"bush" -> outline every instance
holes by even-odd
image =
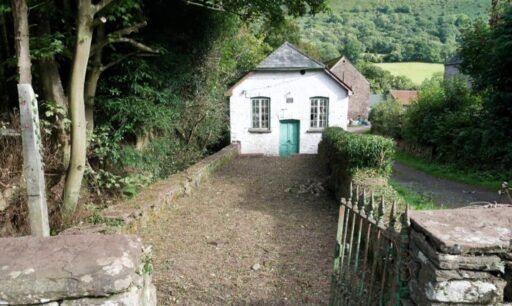
[[[338,198],[348,193],[350,182],[361,173],[370,174],[363,177],[374,178],[381,177],[385,182],[391,173],[391,164],[395,149],[395,143],[390,139],[381,136],[349,133],[340,128],[326,128],[323,133],[321,142],[319,146],[319,154],[322,159],[327,165],[330,175],[330,186],[334,191]],[[361,184],[364,182],[357,182]]]
[[[488,129],[480,123],[483,115],[482,98],[469,89],[465,79],[457,78],[446,82],[439,80],[433,80],[425,85],[420,92],[418,101],[409,107],[407,111],[403,137],[409,142],[422,146],[432,148],[432,157],[443,161],[481,164],[486,158],[482,159],[481,149],[485,147],[483,133]]]
[[[340,128],[328,128],[323,131],[321,146],[323,150],[328,150],[329,160],[336,160],[342,162],[348,174],[352,174],[359,170],[373,170],[377,173],[384,176],[389,176],[391,172],[391,163],[395,150],[395,144],[391,139],[375,135],[359,134],[349,133]]]
[[[372,123],[371,130],[372,133],[387,136],[393,137],[395,139],[402,139],[402,130],[404,122],[405,115],[405,111],[404,107],[397,102],[392,100],[377,104],[371,111],[369,117],[369,121]]]
[[[199,160],[203,157],[203,152],[192,146],[187,146],[174,139],[170,138],[161,138],[153,140],[148,146],[141,151],[135,149],[127,146],[121,150],[118,165],[132,173],[148,173],[154,177],[162,179],[183,170]]]

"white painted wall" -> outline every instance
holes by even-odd
[[[316,154],[321,137],[321,132],[310,133],[310,98],[317,96],[329,97],[329,116],[328,120],[329,126],[337,126],[346,129],[348,122],[347,118],[349,97],[348,92],[323,71],[308,71],[302,76],[299,71],[281,72],[263,72],[257,71],[248,76],[232,88],[232,94],[230,98],[230,116],[231,142],[241,142],[241,154],[254,154],[279,155],[279,132],[280,120],[300,120],[300,154]],[[251,97],[270,97],[270,129],[271,133],[255,133],[249,131],[252,127]],[[293,97],[293,103],[286,103],[286,97]]]

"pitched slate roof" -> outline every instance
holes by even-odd
[[[394,99],[398,102],[403,105],[408,105],[417,100],[418,96],[417,91],[407,90],[390,90],[390,93],[393,98]]]
[[[325,68],[325,66],[307,55],[298,50],[295,46],[287,42],[286,42],[273,52],[258,65],[255,70],[300,70],[323,69]]]
[[[346,89],[349,95],[353,94],[352,88],[328,69],[321,63],[300,51],[290,43],[286,42],[273,52],[255,68],[237,81],[225,94],[227,96],[231,96],[234,88],[244,80],[259,71],[290,71],[313,70],[317,70],[322,71],[342,87]]]

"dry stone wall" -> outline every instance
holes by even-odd
[[[143,247],[140,239],[134,236],[88,234],[90,235],[65,235],[43,238],[28,237],[0,239],[0,305],[40,305],[63,306],[107,305],[114,306],[156,306],[156,291],[151,281],[151,258],[148,250]]]
[[[240,144],[231,144],[214,154],[209,156],[188,168],[182,172],[172,175],[168,178],[155,183],[151,185],[132,198],[115,204],[110,206],[99,213],[101,219],[115,226],[110,226],[105,223],[91,224],[84,223],[72,228],[66,230],[60,234],[103,233],[135,233],[140,226],[144,226],[150,219],[162,209],[169,206],[178,198],[189,195],[209,177],[214,172],[227,162],[237,157],[240,152]]]
[[[410,251],[412,258],[410,269],[412,273],[409,288],[412,301],[418,305],[502,305],[512,302],[512,207],[495,207],[493,208],[470,208],[447,210],[416,212],[411,213]]]

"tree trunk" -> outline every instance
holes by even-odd
[[[52,57],[40,61],[39,68],[41,75],[41,79],[43,94],[46,100],[50,100],[55,102],[56,106],[60,108],[64,111],[63,118],[59,118],[57,122],[58,130],[58,140],[63,154],[62,167],[66,171],[69,166],[71,150],[70,135],[64,119],[67,119],[69,115],[68,104],[68,98],[65,94],[60,75],[58,65],[53,56]],[[43,17],[39,19],[40,29],[43,34],[49,34],[51,31],[49,22],[47,18]]]
[[[68,169],[64,190],[63,201],[63,211],[64,217],[68,218],[72,216],[75,211],[79,198],[81,185],[86,165],[86,126],[84,96],[84,88],[93,32],[92,26],[94,15],[94,7],[90,0],[79,0],[78,4],[77,27],[76,42],[70,84],[70,100],[71,130],[72,140],[70,165]]]
[[[7,27],[5,21],[4,13],[0,13],[0,34],[1,38],[0,49],[0,113],[8,112],[8,96],[6,82],[6,76],[4,62],[9,56],[9,43],[7,35]]]
[[[152,133],[150,133],[143,131],[137,131],[139,132],[135,132],[136,138],[135,149],[139,151],[141,151],[145,148],[147,147],[153,137]]]
[[[28,12],[26,0],[12,0],[13,16],[15,27],[15,43],[19,76],[19,84],[31,84],[32,79],[31,68],[31,64],[29,42]]]
[[[489,20],[489,23],[491,27],[495,27],[497,25],[499,18],[499,0],[492,0],[491,3],[491,16]]]
[[[31,64],[29,42],[28,9],[26,0],[12,0],[13,16],[15,27],[15,47],[16,51],[19,76],[18,93],[19,97],[23,150],[23,171],[26,182],[28,197],[28,201],[30,225],[32,235],[42,237],[49,236],[49,228],[47,202],[46,201],[45,182],[41,152],[41,136],[39,126],[39,117],[37,107],[37,101],[31,85]]]
[[[89,71],[87,75],[86,90],[85,89],[86,99],[86,110],[87,132],[92,133],[94,129],[94,119],[95,97],[96,95],[98,82],[102,72],[102,64],[103,48],[99,48],[93,56]],[[99,24],[96,29],[96,41],[102,41],[105,37],[104,24]]]

